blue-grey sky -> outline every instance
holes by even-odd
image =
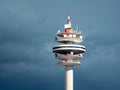
[[[84,38],[84,42],[82,44],[86,46],[86,53],[84,53],[84,57],[81,61],[81,65],[74,68],[74,90],[120,90],[120,62],[119,58],[120,54],[120,0],[0,0],[0,90],[64,90],[64,68],[57,65],[58,60],[54,60],[54,55],[52,52],[52,47],[58,43],[54,43],[54,38],[58,29],[63,30],[63,26],[66,22],[67,18],[67,12],[70,12],[73,26],[74,29],[77,23],[79,26],[79,30],[81,31]]]

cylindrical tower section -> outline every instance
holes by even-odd
[[[65,90],[73,90],[73,70],[72,66],[65,66]]]

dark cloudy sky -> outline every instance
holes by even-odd
[[[67,12],[70,11],[73,25],[73,28],[75,28],[77,23],[79,25],[79,29],[82,33],[84,37],[84,41],[82,44],[86,46],[86,52],[83,59],[80,66],[74,67],[74,90],[120,90],[120,58],[119,60],[120,54],[120,0],[0,0],[0,90],[64,90],[64,68],[57,65],[58,60],[55,60],[51,48],[55,45],[54,38],[58,29],[62,30],[64,23],[66,23],[67,16]]]

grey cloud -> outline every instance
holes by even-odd
[[[36,90],[43,89],[47,90],[50,89],[64,89],[64,67],[58,67],[57,64],[58,60],[54,60],[54,54],[52,54],[51,48],[55,45],[54,38],[55,35],[59,26],[58,24],[61,23],[60,18],[64,18],[61,14],[63,10],[67,5],[62,5],[64,8],[58,8],[60,9],[55,8],[51,1],[48,3],[36,0],[35,1],[29,0],[29,3],[27,0],[21,1],[14,0],[8,1],[9,0],[0,1],[0,6],[0,74],[0,89],[7,90],[11,89],[13,90],[17,88],[17,90],[23,89],[21,90],[27,89],[31,90],[36,89]],[[73,13],[72,19],[74,20],[74,17],[79,17],[76,12],[80,9],[80,14],[82,14],[84,19],[81,19],[81,22],[84,22],[80,28],[84,37],[84,41],[82,44],[86,46],[86,51],[84,55],[84,59],[81,61],[81,65],[78,67],[74,68],[75,81],[74,79],[75,85],[75,89],[87,90],[89,89],[96,90],[103,90],[110,89],[108,90],[116,89],[120,88],[119,86],[120,76],[119,70],[120,66],[119,55],[120,46],[119,39],[119,24],[118,26],[119,20],[119,11],[115,9],[118,7],[112,7],[112,10],[110,6],[104,10],[108,2],[107,2],[102,5],[103,1],[99,4],[99,2],[94,3],[90,1],[92,3],[88,3],[86,7],[86,2],[75,1],[81,3],[80,8],[76,5],[75,7],[71,9]],[[55,5],[62,6],[57,4]],[[48,8],[51,7],[52,9]],[[97,6],[97,8],[94,7]]]
[[[0,4],[0,13],[1,11],[0,20],[0,56],[1,74],[7,75],[7,71],[8,72],[10,72],[8,75],[17,73],[17,71],[19,71],[23,73],[24,71],[23,69],[28,69],[25,71],[34,71],[38,68],[44,67],[47,65],[44,65],[46,61],[45,62],[46,56],[43,54],[50,51],[45,51],[44,48],[46,48],[45,45],[46,42],[49,41],[50,38],[47,37],[50,33],[45,32],[45,33],[42,31],[46,31],[48,28],[44,25],[46,21],[47,17],[47,16],[44,12],[40,11],[39,12],[35,11],[34,10],[32,7],[25,3],[13,2],[11,2],[7,1],[9,2],[4,2]],[[40,65],[36,65],[38,67],[33,70],[31,69],[35,67],[34,63],[35,64],[39,63],[38,64]],[[43,40],[47,39],[46,40],[46,41]],[[43,68],[41,69],[45,70]]]

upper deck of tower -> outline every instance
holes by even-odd
[[[67,22],[68,23],[64,24],[64,31],[62,32],[59,30],[58,29],[57,36],[56,38],[55,38],[57,42],[66,43],[72,42],[73,43],[78,43],[82,42],[82,37],[81,33],[76,30],[74,30],[73,31],[70,17],[70,13],[68,13],[68,17]]]
[[[70,17],[70,13],[68,13],[67,23],[65,24],[64,25],[64,32],[60,32],[60,31],[57,32],[57,36],[63,37],[65,33],[66,34],[70,34],[78,36],[80,36],[80,32],[78,32],[72,29],[72,26]]]

